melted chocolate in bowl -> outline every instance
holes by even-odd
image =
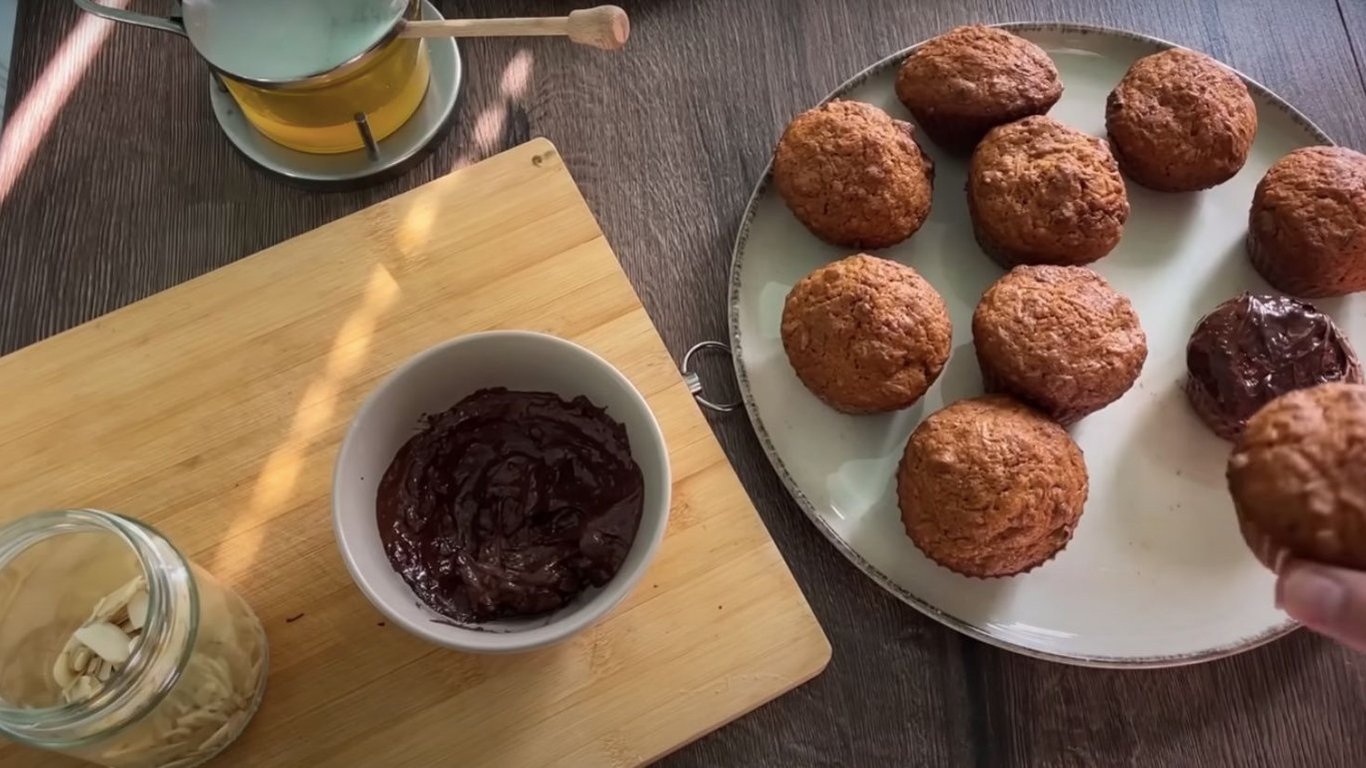
[[[567,401],[552,393],[512,391],[500,388],[477,391],[445,412],[425,417],[425,428],[401,447],[379,483],[376,509],[381,541],[391,564],[424,603],[438,613],[463,623],[541,614],[564,607],[588,587],[602,587],[618,572],[632,545],[643,514],[643,476],[631,453],[626,429],[583,396]]]

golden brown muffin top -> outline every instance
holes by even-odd
[[[833,407],[852,414],[904,409],[920,398],[937,377],[948,359],[952,335],[951,321],[945,303],[937,291],[912,268],[888,260],[859,253],[813,271],[794,286],[785,303],[781,327],[784,348],[797,375],[812,392]]]
[[[1141,183],[1158,189],[1187,190],[1206,188],[1225,181],[1243,167],[1257,130],[1256,108],[1242,79],[1211,57],[1187,49],[1173,48],[1137,59],[1106,101],[1106,128],[1122,165]]]
[[[974,312],[972,328],[977,355],[989,361],[997,376],[1009,380],[1011,391],[1048,409],[1061,406],[1088,406],[1108,403],[1129,389],[1140,373],[1147,356],[1146,336],[1130,300],[1115,290],[1102,276],[1087,267],[1045,266],[1017,266],[987,289]]]
[[[928,557],[960,574],[983,577],[1013,575],[1046,561],[1067,543],[1083,510],[1088,490],[1088,477],[1081,450],[1061,426],[1010,397],[988,396],[956,402],[928,417],[911,435],[898,471],[898,499],[908,535]]]
[[[1366,384],[1331,383],[1289,393],[1271,402],[1250,419],[1228,462],[1228,482],[1239,515],[1251,526],[1296,557],[1354,568],[1366,568]]]
[[[1063,91],[1058,72],[1050,57],[1038,45],[1002,29],[980,25],[957,27],[922,44],[908,57],[899,71],[896,86],[898,97],[911,109],[934,109],[961,115],[989,116],[1030,106],[1055,103]]]
[[[856,248],[883,248],[902,241],[916,231],[929,213],[932,192],[933,164],[914,141],[912,125],[896,120],[872,105],[852,101],[834,101],[799,114],[788,125],[777,146],[773,166],[775,186],[795,215],[817,236],[829,242]]]
[[[974,152],[969,169],[968,192],[975,226],[999,247],[1012,251],[1016,261],[1028,263],[1088,263],[1108,253],[1118,241],[1129,212],[1126,190],[1116,162],[1105,141],[1076,130],[1042,114],[998,127],[989,132]]]
[[[1250,220],[1257,236],[1274,242],[1279,253],[1293,254],[1295,258],[1316,262],[1325,257],[1334,262],[1341,255],[1355,255],[1366,260],[1366,155],[1343,147],[1318,146],[1295,149],[1273,164],[1256,188]],[[1331,274],[1334,264],[1322,264]]]

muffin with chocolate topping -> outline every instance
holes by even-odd
[[[798,282],[787,296],[781,319],[781,336],[784,349],[797,377],[814,394],[834,409],[853,414],[884,412],[908,407],[922,397],[944,368],[951,350],[952,328],[946,304],[937,291],[911,267],[860,253],[817,269]]]
[[[1202,190],[1222,183],[1233,177],[1244,166],[1257,131],[1256,109],[1243,79],[1209,56],[1186,49],[1174,48],[1137,59],[1106,100],[1106,130],[1121,169],[1136,182],[1153,190],[1179,192]]]
[[[1045,114],[1061,97],[1063,88],[1057,68],[1044,50],[1028,40],[997,27],[973,25],[957,27],[918,46],[901,66],[896,83],[897,96],[935,143],[949,150],[966,153],[972,149],[990,129],[1032,115]]]
[[[1131,302],[1090,268],[1043,265],[1016,267],[987,289],[974,312],[972,325],[974,346],[987,390],[1011,394],[1066,425],[1111,403],[1127,392],[1138,378],[1147,356],[1146,336]]]
[[[1362,371],[1350,342],[1331,319],[1308,303],[1285,297],[1245,294],[1223,303],[1199,322],[1187,346],[1188,377],[1184,388],[1195,411],[1214,433],[1227,440],[1236,440],[1253,414],[1279,395],[1328,382],[1362,382]]]
[[[1366,290],[1366,155],[1341,147],[1308,147],[1294,150],[1273,164],[1256,188],[1250,213],[1247,249],[1253,265],[1267,281],[1280,290],[1304,298],[1336,296]]]
[[[898,505],[907,535],[926,556],[942,566],[963,575],[981,578],[1008,576],[1026,572],[1051,559],[1067,545],[1082,513],[1088,492],[1088,476],[1080,448],[1060,425],[1008,396],[994,395],[959,401],[927,417],[910,437],[897,472]]]
[[[916,233],[930,212],[933,181],[933,164],[914,141],[912,125],[895,119],[876,107],[862,102],[837,100],[799,114],[786,128],[776,148],[771,171],[777,191],[798,220],[820,239],[835,245],[861,249],[878,249],[895,245]]]
[[[1034,116],[993,129],[978,146],[971,159],[967,184],[968,208],[977,242],[988,255],[1007,268],[1020,264],[1082,265],[1106,256],[1118,243],[1130,211],[1125,186],[1107,143],[1046,116]]]
[[[1228,462],[1227,477],[1243,537],[1263,564],[1278,572],[1287,556],[1355,569],[1366,569],[1366,439],[1366,385],[1331,383],[1291,392],[1270,402],[1250,419]]]

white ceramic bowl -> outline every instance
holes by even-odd
[[[639,581],[663,538],[669,511],[671,481],[666,446],[660,429],[644,398],[623,374],[595,354],[571,342],[548,335],[517,331],[496,331],[463,336],[424,351],[398,368],[365,399],[344,438],[334,471],[333,524],[341,554],[353,578],[367,598],[393,622],[419,637],[452,649],[481,653],[508,653],[532,650],[556,643],[592,625],[619,603]],[[375,510],[378,482],[401,446],[418,431],[422,415],[444,411],[478,389],[501,386],[516,390],[547,391],[568,398],[583,395],[627,428],[632,455],[644,474],[644,508],[637,536],[619,572],[603,589],[590,588],[564,608],[544,616],[459,626],[425,606],[391,567],[380,540]]]

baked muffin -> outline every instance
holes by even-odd
[[[1247,250],[1254,266],[1268,282],[1282,291],[1307,298],[1335,296],[1366,290],[1366,155],[1342,147],[1313,147],[1296,149],[1274,163],[1255,190],[1249,220]]]
[[[1045,116],[1033,116],[991,130],[972,155],[967,182],[968,205],[976,238],[983,250],[1006,268],[1019,264],[1079,265],[1093,262],[1110,252],[1118,243],[1129,212],[1126,190],[1115,160],[1104,140],[1092,137]]]
[[[789,293],[782,314],[781,335],[785,352],[798,378],[816,396],[835,409],[854,415],[904,409],[920,399],[943,370],[951,349],[952,324],[944,301],[937,291],[911,267],[860,253],[817,269],[798,282]]]
[[[1109,96],[1106,105],[1106,126],[1111,146],[1122,171],[1138,184],[1158,191],[1181,192],[1203,190],[1220,184],[1235,176],[1245,163],[1257,131],[1257,110],[1242,79],[1209,56],[1185,49],[1175,48],[1137,59]]]
[[[1250,419],[1229,460],[1227,476],[1241,531],[1251,549],[1263,563],[1277,572],[1288,556],[1356,569],[1366,569],[1366,448],[1366,385],[1331,383],[1289,393],[1269,403]]]
[[[1032,115],[1045,114],[1060,98],[1064,89],[1053,61],[1039,46],[1002,29],[980,25],[959,26],[918,46],[901,66],[896,83],[896,94],[935,143],[954,152],[969,152],[990,129]]]
[[[1068,543],[1082,513],[1088,490],[1088,477],[1081,450],[1063,428],[1027,406],[1003,395],[959,401],[931,415],[911,434],[897,473],[898,504],[907,535],[928,558],[953,571],[971,577],[1000,577],[1026,572],[1052,558]]]
[[[802,113],[788,125],[777,146],[772,168],[776,189],[797,218],[816,236],[835,245],[864,249],[884,248],[903,241],[918,230],[930,212],[934,166],[913,138],[913,126],[903,121],[898,121],[872,105],[851,101],[834,101]]]
[[[1308,303],[1289,298],[1245,293],[1218,306],[1198,323],[1188,342],[1186,393],[1196,413],[1215,434],[1229,441],[1237,440],[1252,415],[1274,399],[1289,392],[1328,382],[1362,382],[1362,371],[1352,345],[1331,319]]]
[[[1132,387],[1142,370],[1147,354],[1146,336],[1131,302],[1111,287],[1105,279],[1089,268],[1044,265],[1016,267],[987,289],[974,312],[972,326],[974,345],[987,391],[1007,393],[1031,405],[1065,425],[1114,402]]]

